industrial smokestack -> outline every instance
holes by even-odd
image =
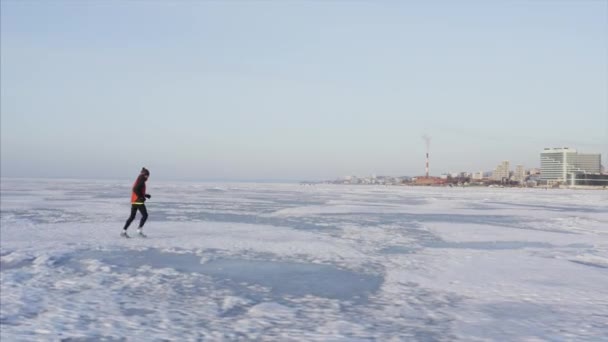
[[[426,178],[430,177],[429,176],[429,153],[431,138],[429,135],[425,134],[422,137],[425,142],[426,146],[426,163],[425,170]]]
[[[425,168],[426,178],[430,177],[429,176],[429,154],[427,151],[426,156],[426,166]]]

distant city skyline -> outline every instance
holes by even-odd
[[[104,178],[132,178],[143,165],[150,169],[152,179],[245,181],[250,180],[324,180],[346,175],[420,176],[425,174],[425,153],[430,152],[430,173],[491,171],[504,160],[528,168],[539,167],[539,152],[548,147],[568,147],[608,158],[608,1],[409,2],[181,2],[159,1],[141,2],[9,1],[0,2],[0,139],[1,177]]]
[[[504,160],[497,164],[493,169],[479,170],[474,169],[464,170],[453,170],[442,172],[438,174],[430,174],[429,177],[434,177],[439,176],[467,174],[471,177],[481,179],[485,175],[494,180],[500,180],[505,178],[509,178],[511,174],[520,181],[527,172],[540,173],[543,161],[543,154],[549,152],[546,150],[570,150],[570,152],[576,154],[580,151],[571,148],[565,147],[563,148],[546,148],[539,153],[539,160],[538,165],[521,165],[523,164],[512,165],[509,160]],[[601,158],[601,154],[583,154],[582,159],[589,158],[593,167],[588,167],[584,170],[578,170],[583,172],[598,173],[603,173],[604,162]],[[338,178],[363,177],[426,177],[426,173],[419,174],[395,175],[380,174],[360,175],[354,174],[341,176]]]

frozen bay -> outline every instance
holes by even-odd
[[[580,190],[394,187],[274,184],[230,184],[149,182],[148,190],[153,196],[147,204],[150,217],[145,229],[150,238],[122,240],[118,235],[129,213],[130,182],[67,180],[2,179],[0,235],[1,259],[1,340],[194,340],[217,341],[250,340],[287,341],[447,341],[566,340],[589,341],[608,340],[608,191]]]

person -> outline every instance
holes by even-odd
[[[121,237],[129,238],[130,237],[127,233],[127,229],[135,218],[138,210],[141,214],[141,219],[137,230],[140,237],[148,237],[143,232],[143,227],[148,217],[147,210],[145,204],[146,199],[150,199],[152,196],[146,193],[146,182],[150,176],[150,172],[144,166],[132,187],[131,204],[131,213],[124,226]]]

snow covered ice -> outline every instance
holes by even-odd
[[[1,179],[1,295],[0,318],[2,341],[76,340],[333,341],[608,341],[608,191],[464,188],[432,188],[272,184],[148,183],[148,191],[154,196],[147,204],[150,216],[144,230],[149,238],[120,239],[119,233],[129,213],[130,182]]]

